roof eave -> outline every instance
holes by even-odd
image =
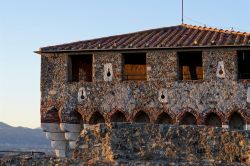
[[[109,51],[121,51],[138,50],[148,50],[161,49],[159,50],[166,49],[170,50],[181,49],[204,49],[225,48],[249,48],[250,50],[250,46],[249,44],[247,45],[236,45],[218,46],[214,45],[208,46],[195,46],[173,47],[158,47],[140,48],[122,48],[104,49],[92,49],[74,50],[51,50],[45,51],[41,50],[35,51],[33,52],[39,54],[46,53],[59,53],[76,52],[90,52]]]

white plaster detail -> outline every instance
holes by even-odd
[[[79,148],[83,149],[87,149],[88,147],[88,145],[86,144],[82,145],[80,145]]]
[[[54,150],[56,157],[66,157],[66,155],[65,150]]]
[[[84,87],[81,87],[78,92],[78,102],[81,103],[87,99],[87,97],[86,92]]]
[[[78,133],[82,130],[82,126],[79,124],[74,124],[64,123],[60,123],[60,127],[62,131],[67,132],[78,132]]]
[[[90,125],[88,124],[83,124],[84,129],[88,129]]]
[[[224,62],[223,61],[219,61],[218,63],[216,75],[218,78],[225,78],[225,73]]]
[[[224,128],[228,129],[229,127],[229,125],[222,125],[222,128]]]
[[[76,141],[69,141],[69,148],[71,149],[75,149],[76,145]]]
[[[158,100],[162,103],[167,103],[168,101],[167,97],[168,99],[167,93],[167,89],[160,89],[158,92]]]
[[[54,141],[61,141],[65,140],[65,136],[64,133],[60,132],[62,133],[58,133],[46,132],[46,135],[47,139]]]
[[[248,87],[247,92],[247,106],[250,107],[250,87]]]
[[[245,130],[250,130],[250,124],[246,124],[245,126]]]
[[[104,65],[104,74],[103,72],[104,77],[104,81],[112,81],[113,77],[113,73],[112,64],[111,63],[107,63],[105,64]]]
[[[146,70],[147,68],[147,81],[150,81],[150,77],[149,74],[151,70],[151,66],[147,66]]]
[[[51,90],[47,93],[50,95],[55,95],[57,92],[58,91],[52,90]]]
[[[43,131],[48,132],[61,132],[60,125],[59,123],[41,123],[41,129],[42,127]]]
[[[51,141],[51,145],[52,149],[61,150],[66,150],[66,143],[68,142],[64,141]]]
[[[151,71],[151,66],[147,66],[147,71]]]
[[[77,140],[78,137],[80,133],[78,132],[66,132],[65,135],[65,139],[70,141],[74,141]]]

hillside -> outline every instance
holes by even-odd
[[[45,134],[43,133],[42,129],[36,128],[38,129],[33,129],[21,127],[13,127],[7,124],[0,122],[0,151],[10,150],[35,151],[50,151],[50,143],[46,138]]]

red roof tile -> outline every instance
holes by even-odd
[[[132,33],[101,38],[70,43],[66,44],[44,47],[39,50],[41,52],[46,52],[69,51],[99,50],[122,49],[137,49],[160,48],[173,48],[194,47],[227,46],[235,46],[250,45],[250,33],[225,30],[213,28],[209,28],[205,27],[184,24],[176,26],[149,30]]]

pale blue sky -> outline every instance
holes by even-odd
[[[40,124],[39,112],[40,102],[40,91],[39,87],[40,77],[40,56],[34,53],[39,47],[76,41],[105,36],[161,27],[177,25],[181,23],[181,0],[79,0],[4,0],[0,0],[0,122],[5,122],[15,126],[38,127]],[[246,31],[250,32],[250,0],[185,0],[185,23],[196,25],[205,24],[209,26],[229,29],[233,26],[235,30]]]

